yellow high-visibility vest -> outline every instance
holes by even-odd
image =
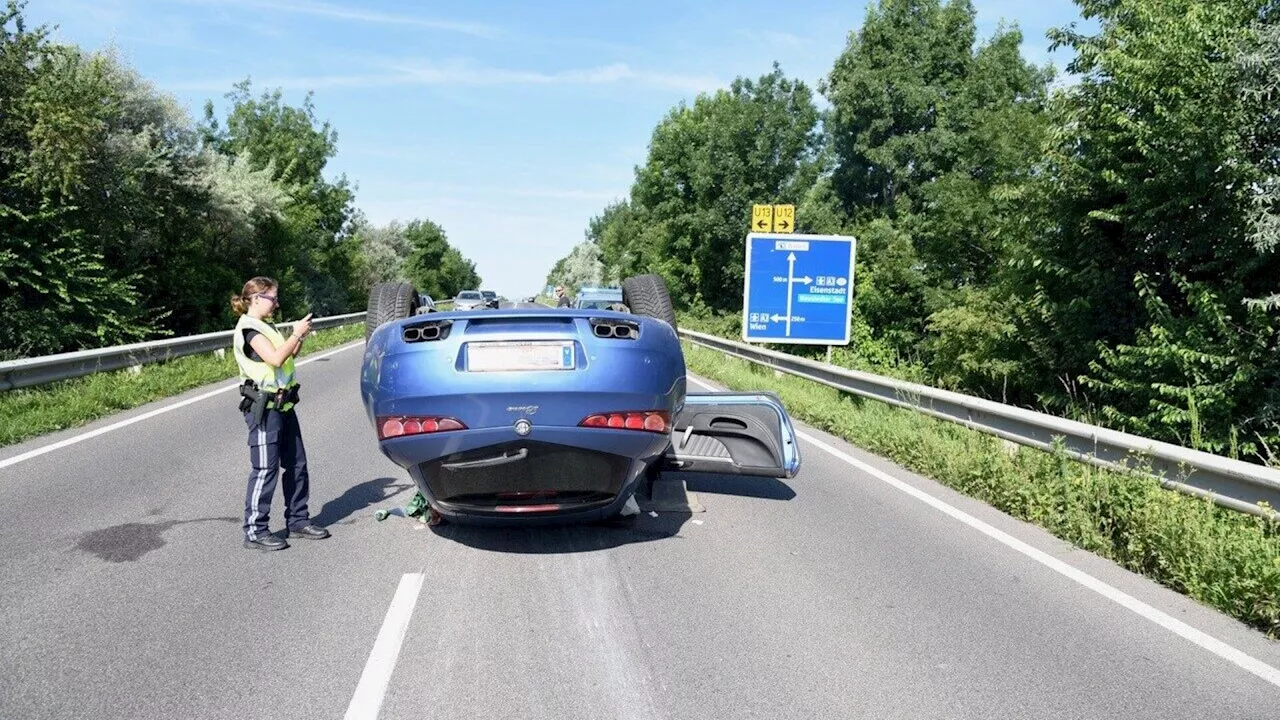
[[[241,374],[241,378],[252,380],[262,392],[273,393],[279,389],[287,389],[296,384],[295,362],[293,356],[287,357],[281,367],[274,367],[264,361],[251,359],[248,355],[250,348],[244,342],[244,329],[253,329],[265,335],[278,348],[283,346],[286,340],[274,327],[263,321],[245,314],[240,316],[235,328],[234,339],[234,355]],[[286,403],[280,410],[286,410],[292,407],[293,403]]]

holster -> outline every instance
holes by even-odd
[[[277,409],[287,403],[299,404],[300,400],[298,390],[300,383],[286,389],[281,389],[274,393],[267,393],[261,392],[253,381],[247,380],[241,384],[239,389],[242,399],[239,405],[240,413],[252,412],[255,424],[260,424],[263,420],[269,404],[272,409]]]
[[[255,424],[262,424],[268,403],[272,396],[260,391],[252,380],[246,380],[239,388],[242,399],[239,405],[240,413],[252,413]]]

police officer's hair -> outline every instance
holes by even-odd
[[[264,276],[257,276],[246,282],[240,294],[233,294],[230,299],[232,310],[237,315],[242,315],[246,313],[254,295],[258,293],[266,292],[277,289],[278,285],[274,279]]]

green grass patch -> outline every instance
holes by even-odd
[[[1065,454],[1020,447],[1013,451],[997,438],[915,412],[855,396],[791,375],[774,376],[774,371],[685,342],[686,364],[691,371],[736,390],[772,390],[778,393],[792,416],[1014,516],[1042,527],[1064,541],[1104,557],[1265,632],[1271,639],[1280,636],[1280,523],[1222,508],[1209,502],[1162,488],[1153,479],[1107,471],[1073,460]]]
[[[227,351],[221,359],[214,353],[189,356],[141,366],[140,372],[125,370],[105,372],[35,387],[0,392],[0,448],[51,432],[80,426],[113,413],[133,408],[205,385],[238,377],[238,370],[231,353]],[[363,338],[364,322],[316,331],[306,340],[300,358]]]

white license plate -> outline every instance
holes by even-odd
[[[575,358],[574,345],[572,341],[550,342],[531,342],[520,342],[467,343],[467,370],[473,372],[539,370],[571,370],[575,368]]]

